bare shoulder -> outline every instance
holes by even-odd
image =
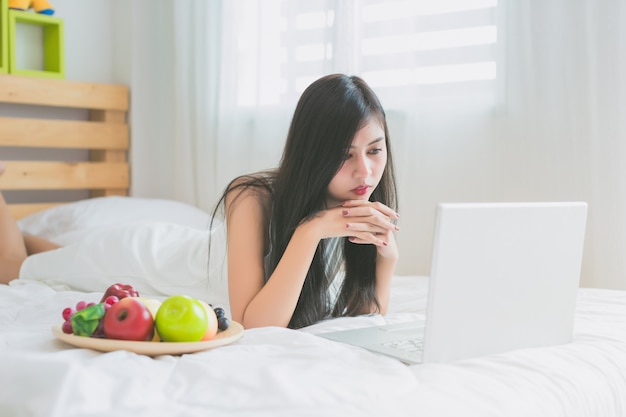
[[[229,257],[244,259],[254,259],[254,254],[265,253],[268,243],[268,228],[269,230],[272,193],[270,184],[266,179],[249,176],[244,176],[233,180],[227,189],[224,206],[225,210],[229,249]],[[258,261],[261,266],[264,260],[260,258]]]
[[[245,212],[241,214],[253,214],[249,212],[263,213],[263,218],[268,216],[271,205],[272,194],[271,189],[271,182],[266,176],[254,174],[250,175],[241,176],[233,180],[229,185],[226,192],[225,201],[225,207],[228,218],[236,212]]]

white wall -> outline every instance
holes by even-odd
[[[65,36],[66,79],[71,80],[109,83],[118,81],[113,77],[113,36],[112,3],[107,0],[49,0],[55,9],[55,17],[63,19]],[[28,45],[18,45],[18,47],[28,47]]]

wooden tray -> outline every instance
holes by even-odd
[[[243,326],[237,322],[231,321],[228,330],[218,332],[214,339],[208,341],[192,342],[150,342],[130,341],[113,339],[95,338],[67,334],[62,331],[62,325],[57,325],[53,326],[52,331],[55,337],[64,342],[76,347],[85,348],[106,352],[121,350],[125,350],[149,356],[170,355],[180,355],[202,351],[232,343],[239,339],[243,334]]]

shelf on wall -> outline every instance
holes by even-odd
[[[0,73],[6,73],[9,71],[8,56],[9,56],[8,51],[9,46],[8,33],[8,0],[0,0]]]
[[[12,10],[8,10],[7,17],[8,22],[7,26],[9,47],[8,48],[8,71],[10,74],[49,78],[57,78],[61,79],[65,77],[64,40],[64,31],[63,20],[51,16],[24,11]],[[41,39],[42,44],[40,49],[43,51],[43,68],[19,68],[17,63],[18,43],[17,25],[29,25],[39,27],[42,33]]]

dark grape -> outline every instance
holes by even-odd
[[[228,318],[224,316],[223,316],[219,318],[218,319],[218,329],[223,331],[224,330],[228,329],[230,323]]]
[[[225,311],[224,309],[220,307],[216,307],[215,309],[214,307],[214,311],[218,319],[225,317]]]

